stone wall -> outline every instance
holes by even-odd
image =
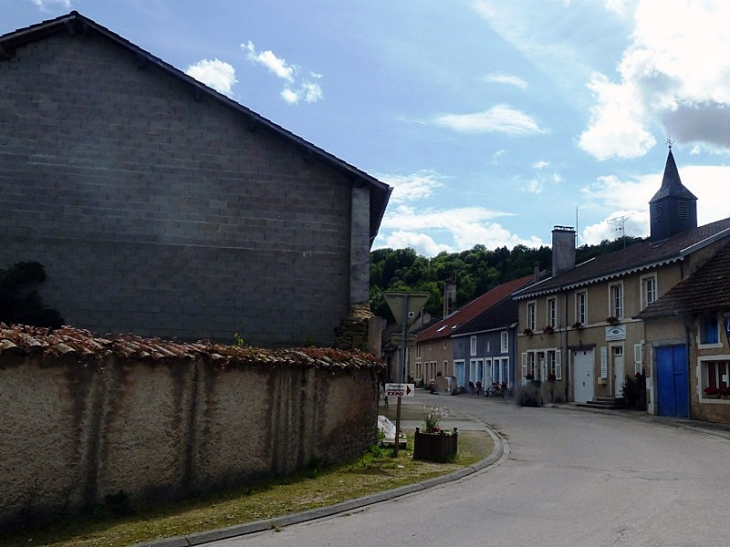
[[[239,485],[254,479],[304,470],[314,462],[334,463],[358,456],[374,441],[377,420],[378,376],[383,366],[370,354],[315,348],[276,351],[215,345],[208,343],[183,344],[129,337],[107,340],[68,328],[50,334],[38,328],[0,328],[0,529],[89,511],[120,490],[129,495],[133,504],[148,500],[180,498],[188,494]]]

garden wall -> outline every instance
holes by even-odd
[[[203,491],[240,485],[257,478],[295,472],[316,463],[341,461],[362,454],[374,440],[377,417],[378,378],[383,366],[369,354],[328,349],[266,350],[215,345],[208,342],[182,344],[130,336],[110,340],[94,337],[88,332],[65,328],[57,331],[0,325],[0,529],[38,523],[51,518],[91,511],[120,490],[129,495],[132,505],[147,500],[176,498]]]

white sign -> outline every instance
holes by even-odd
[[[608,367],[607,358],[607,347],[600,347],[600,358],[601,378],[606,379],[608,375],[607,365]]]
[[[385,383],[385,392],[386,396],[391,397],[414,397],[414,384],[407,384],[389,383]]]
[[[618,325],[606,327],[606,341],[626,340],[626,325],[622,325]]]

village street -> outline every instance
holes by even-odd
[[[505,456],[495,465],[458,481],[340,515],[220,542],[217,546],[378,546],[510,545],[515,547],[540,545],[581,546],[657,546],[726,545],[730,498],[730,468],[727,456],[730,446],[727,434],[697,430],[685,421],[672,424],[664,420],[553,407],[521,407],[496,399],[466,395],[456,396],[430,395],[418,389],[415,398],[403,399],[404,404],[446,406],[457,412],[443,422],[463,429],[480,425],[461,421],[458,412],[488,424],[504,439]]]

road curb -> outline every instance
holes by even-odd
[[[132,547],[190,547],[265,531],[274,530],[295,524],[333,516],[351,511],[459,480],[473,474],[484,470],[500,461],[508,449],[508,444],[493,430],[485,424],[485,430],[494,440],[494,449],[487,458],[451,473],[424,481],[328,506],[274,518],[193,534],[148,542],[137,543]]]

